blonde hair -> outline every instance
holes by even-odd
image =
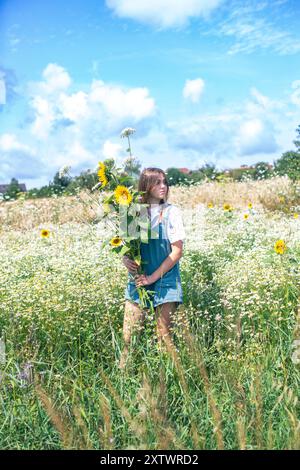
[[[167,200],[169,193],[169,184],[165,173],[162,169],[154,167],[144,168],[140,176],[138,186],[138,191],[144,191],[141,202],[147,205],[149,198],[151,190],[156,183],[158,175],[163,175],[166,181],[167,191],[165,198],[160,200],[160,205]]]

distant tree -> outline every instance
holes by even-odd
[[[272,176],[273,170],[271,169],[270,168],[268,163],[264,162],[259,162],[255,164],[255,168],[252,177],[253,175],[253,179],[258,180],[270,178]]]
[[[178,184],[189,184],[190,178],[190,176],[183,173],[177,168],[171,167],[166,170],[167,178],[170,186]]]
[[[206,177],[210,179],[214,179],[218,173],[214,164],[212,163],[206,163],[205,165],[201,167],[199,171]]]
[[[141,172],[141,167],[142,165],[140,161],[135,157],[129,157],[125,160],[123,168],[124,172],[133,177],[139,177]]]
[[[72,181],[69,185],[66,191],[71,193],[77,188],[86,188],[91,189],[96,185],[99,180],[98,179],[97,171],[93,171],[89,169],[81,172],[79,176],[74,177]]]
[[[297,135],[298,133],[298,138],[295,140],[293,142],[297,149],[298,150],[300,151],[300,126],[299,124],[296,130]]]
[[[286,151],[282,156],[275,164],[275,172],[279,175],[286,175],[294,181],[300,178],[300,153],[293,151]]]
[[[5,194],[5,198],[8,199],[15,199],[17,198],[17,194],[21,192],[19,185],[18,180],[14,178],[12,178],[10,183]]]
[[[191,178],[193,182],[197,182],[205,179],[206,178],[210,179],[208,180],[213,180],[220,174],[213,163],[205,163],[204,165],[196,170],[192,171]]]
[[[283,154],[280,159],[275,162],[275,173],[279,175],[286,175],[294,181],[300,178],[300,124],[296,130],[297,134],[297,138],[294,142],[297,149],[296,151],[288,151]]]
[[[68,175],[60,176],[59,172],[56,172],[56,173],[53,179],[53,185],[57,186],[58,188],[59,186],[63,189],[67,187],[70,183],[72,180],[73,179],[69,176]]]

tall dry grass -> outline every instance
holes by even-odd
[[[237,182],[207,182],[189,187],[185,186],[177,186],[171,187],[169,201],[183,208],[193,208],[199,204],[205,204],[211,203],[222,208],[224,203],[228,203],[237,209],[245,209],[250,201],[258,209],[286,211],[300,209],[300,182],[294,184],[286,177],[275,177],[269,180]],[[98,213],[98,194],[82,190],[78,195],[50,198],[10,201],[12,202],[0,202],[0,231],[9,229],[22,230],[28,230],[41,227],[45,224],[90,223],[97,219]]]

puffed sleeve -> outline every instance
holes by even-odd
[[[181,210],[178,207],[171,205],[168,211],[167,224],[167,236],[171,243],[173,243],[179,240],[184,240],[185,238],[185,231],[182,218]]]

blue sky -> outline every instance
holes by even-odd
[[[133,127],[137,130],[132,139],[133,154],[146,166],[197,168],[205,163],[214,163],[220,169],[263,161],[273,162],[285,151],[293,148],[296,128],[300,123],[300,4],[295,0],[260,0],[256,1],[222,0],[72,0],[45,2],[34,0],[0,0],[0,183],[8,183],[13,176],[29,188],[48,183],[61,166],[70,165],[73,176],[88,168],[95,169],[102,158],[114,157],[119,165],[126,157],[126,146],[119,134],[124,127]]]

